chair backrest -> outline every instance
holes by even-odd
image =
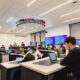
[[[28,53],[25,57],[22,62],[24,62],[28,61],[35,60],[34,54],[33,56],[31,53]]]

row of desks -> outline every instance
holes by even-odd
[[[10,78],[11,76],[11,71],[14,69],[20,69],[18,70],[22,73],[18,76],[21,77],[21,80],[36,80],[34,79],[39,80],[51,80],[47,77],[49,77],[49,75],[54,73],[65,68],[65,66],[62,66],[58,63],[53,64],[49,66],[35,64],[33,63],[37,62],[49,59],[49,57],[45,58],[42,59],[38,60],[37,60],[26,62],[21,63],[17,64],[15,63],[16,61],[7,62],[3,63],[1,63],[1,80],[14,80]]]

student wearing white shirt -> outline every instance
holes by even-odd
[[[32,54],[31,48],[29,46],[27,49],[27,53],[25,54],[23,59],[28,55],[26,54],[30,54],[28,53]]]
[[[32,54],[36,57],[34,58],[37,59],[42,58],[43,54],[40,53],[39,50],[38,50],[34,48],[33,51],[34,53]]]

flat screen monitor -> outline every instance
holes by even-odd
[[[76,45],[80,45],[80,40],[76,40]]]
[[[51,61],[57,60],[55,53],[49,53],[49,58],[50,56]]]
[[[55,38],[53,37],[46,37],[45,42],[46,40],[46,45],[51,44],[55,44]]]
[[[67,37],[67,35],[64,35],[60,36],[56,36],[55,39],[55,44],[64,44],[64,41]]]

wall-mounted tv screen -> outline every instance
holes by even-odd
[[[46,45],[51,44],[55,44],[55,38],[53,37],[46,37],[45,42],[46,40]]]
[[[76,40],[76,45],[80,45],[80,40]]]
[[[67,37],[67,35],[64,35],[60,36],[56,36],[55,39],[55,44],[64,44],[64,41]]]

